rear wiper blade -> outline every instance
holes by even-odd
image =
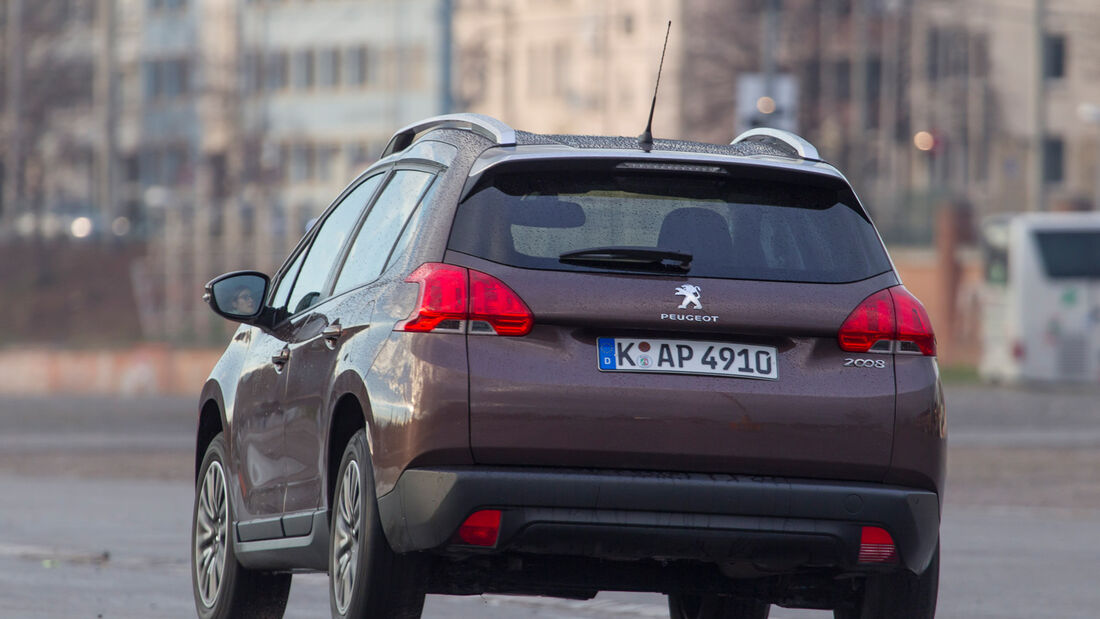
[[[589,266],[605,267],[614,266],[614,268],[640,270],[678,272],[688,272],[694,255],[683,252],[649,247],[613,246],[611,247],[598,247],[566,252],[559,256],[560,262]]]

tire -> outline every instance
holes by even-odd
[[[835,619],[934,619],[936,610],[938,593],[940,551],[938,546],[927,569],[919,576],[905,569],[895,573],[868,576],[861,594],[847,606],[833,610]]]
[[[669,594],[669,609],[671,619],[767,619],[770,612],[770,604],[762,601],[714,595],[695,595]]]
[[[233,505],[228,492],[226,468],[226,450],[223,435],[219,433],[207,448],[200,470],[196,488],[192,520],[192,535],[191,572],[194,598],[198,616],[202,619],[279,619],[283,616],[291,584],[291,574],[260,572],[242,567],[236,559],[231,532],[234,519]]]
[[[351,439],[345,451],[339,468],[332,509],[329,554],[330,605],[333,618],[343,619],[415,619],[421,616],[425,595],[426,577],[421,568],[423,564],[418,557],[394,554],[383,533],[378,514],[371,461],[364,431],[360,429]]]

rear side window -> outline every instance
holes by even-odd
[[[355,240],[336,283],[334,293],[338,293],[375,280],[382,272],[387,259],[411,213],[419,203],[427,187],[435,177],[427,172],[411,170],[398,170],[393,176],[374,204],[363,223]]]
[[[872,225],[862,213],[846,186],[816,186],[724,176],[678,176],[630,173],[619,170],[596,172],[546,170],[528,173],[503,172],[482,181],[458,208],[448,248],[500,263],[524,268],[578,271],[616,271],[615,266],[568,264],[559,259],[564,253],[612,247],[647,248],[687,253],[692,256],[688,276],[798,282],[836,283],[856,281],[891,270],[891,265]]]
[[[1044,270],[1051,279],[1074,278],[1100,279],[1100,230],[1067,231],[1036,231],[1035,236]]]

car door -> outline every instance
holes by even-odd
[[[353,349],[357,357],[376,348],[379,342],[363,344],[374,334],[367,333],[375,301],[372,285],[381,273],[408,219],[434,178],[434,173],[420,170],[399,169],[393,173],[366,216],[355,226],[347,226],[356,236],[348,248],[340,270],[333,273],[327,288],[332,293],[299,320],[291,338],[291,350],[285,394],[286,417],[287,491],[285,509],[287,513],[315,509],[322,506],[326,456],[325,447],[331,410],[334,406],[332,389],[338,361]],[[363,205],[374,193],[372,189],[359,195],[357,190],[347,198]]]
[[[251,341],[238,383],[234,400],[232,440],[242,497],[237,517],[239,521],[250,521],[278,516],[282,512],[285,494],[285,475],[282,395],[285,387],[285,364],[288,358],[288,322],[268,331],[253,326],[250,331]],[[268,304],[277,309],[284,308],[305,256],[302,250],[277,279]],[[270,532],[248,533],[256,527],[244,526],[242,532],[247,539],[268,536]]]

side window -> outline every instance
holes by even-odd
[[[287,269],[282,278],[279,282],[270,303],[272,307],[278,310],[285,310],[287,306],[287,302],[289,298],[290,292],[296,279],[307,252],[303,250],[295,259],[291,266]]]
[[[405,223],[417,205],[434,176],[426,172],[410,170],[400,170],[395,173],[380,195],[364,221],[352,246],[335,286],[334,292],[338,293],[372,281],[380,275],[388,257]]]
[[[392,252],[383,270],[387,269],[393,261],[403,255],[407,249],[412,237],[412,233],[419,227],[419,222],[425,211],[419,204],[406,223],[399,239]],[[434,183],[421,199],[420,204],[428,203],[439,186],[439,183]]]
[[[385,175],[379,174],[369,178],[353,190],[329,215],[320,225],[306,256],[290,295],[286,308],[293,315],[316,304],[320,301],[327,278],[348,237],[367,202]]]

